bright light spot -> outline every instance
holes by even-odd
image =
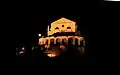
[[[25,52],[22,51],[18,53],[20,53],[21,54]]]
[[[56,54],[47,54],[48,57],[56,57]]]
[[[21,49],[24,50],[24,47]]]
[[[41,37],[41,34],[38,34],[39,37]]]

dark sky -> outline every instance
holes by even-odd
[[[11,8],[9,12],[12,30],[12,32],[15,43],[23,43],[30,42],[36,38],[37,40],[37,34],[40,33],[46,34],[46,29],[49,24],[50,26],[50,23],[62,17],[64,17],[74,21],[78,24],[80,29],[82,33],[84,33],[89,36],[90,35],[90,31],[92,30],[94,26],[93,26],[98,18],[97,18],[99,10],[99,8],[97,4],[96,8],[88,2],[81,2],[79,3],[74,5],[70,4],[54,4],[44,5],[38,4],[40,5],[27,5],[29,4],[17,5],[17,4]]]

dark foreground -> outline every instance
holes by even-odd
[[[16,65],[22,65],[35,66],[39,65],[46,66],[58,65],[69,66],[77,66],[83,64],[95,64],[95,60],[90,56],[85,54],[86,55],[78,55],[75,53],[61,53],[61,55],[54,58],[50,58],[46,56],[43,52],[37,51],[35,52],[33,52],[28,54],[24,56],[17,56],[16,59]]]

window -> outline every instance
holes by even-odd
[[[55,29],[59,29],[57,26]]]
[[[73,44],[73,39],[72,38],[68,38],[68,44],[71,45]]]
[[[67,27],[67,29],[71,29],[71,27]]]
[[[64,27],[64,25],[61,26]]]
[[[78,40],[79,39],[75,38],[75,45],[78,45]]]
[[[54,44],[54,39],[50,39],[50,44]]]
[[[60,44],[60,39],[58,39],[60,38],[56,39],[56,44]]]
[[[66,39],[62,39],[62,44],[65,45],[66,43]]]

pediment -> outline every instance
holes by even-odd
[[[51,23],[51,24],[55,24],[68,23],[75,23],[75,22],[65,18],[60,18],[62,19],[58,19],[58,20]]]

